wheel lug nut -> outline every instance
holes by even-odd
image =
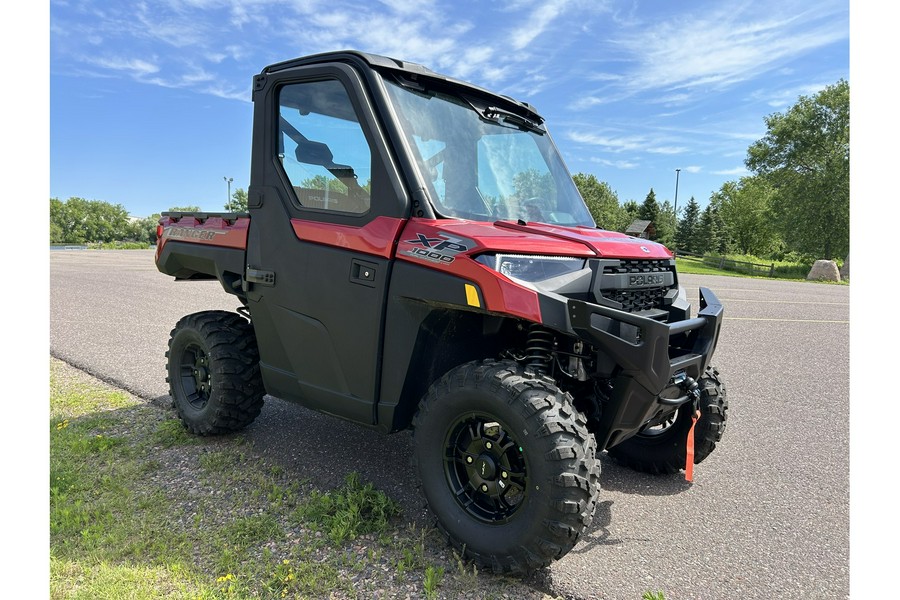
[[[501,477],[505,479],[508,478],[508,473],[504,471],[501,472]]]
[[[470,464],[473,463],[474,459],[470,456],[467,456],[466,458],[466,462]]]
[[[490,442],[486,442],[485,446],[487,449],[491,449],[492,447],[492,443]]]
[[[486,484],[482,484],[481,489],[482,492],[488,492],[488,487]]]

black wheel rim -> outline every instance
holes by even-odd
[[[202,410],[208,403],[211,391],[211,373],[209,369],[209,357],[203,348],[196,344],[189,344],[184,350],[181,356],[180,367],[180,380],[183,393],[188,404],[196,410]]]
[[[523,504],[527,491],[527,468],[523,449],[509,433],[506,428],[493,417],[473,414],[460,418],[451,426],[445,443],[444,470],[449,487],[459,505],[470,515],[480,521],[490,523],[504,523],[513,518]]]

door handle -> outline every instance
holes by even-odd
[[[371,287],[375,287],[377,280],[377,265],[356,259],[352,259],[351,264],[350,281],[354,283]]]

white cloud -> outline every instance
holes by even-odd
[[[731,169],[727,169],[714,171],[711,173],[715,175],[732,176],[740,176],[749,175],[750,173],[746,168],[742,166],[743,167],[736,167]]]
[[[513,50],[521,50],[527,47],[532,41],[543,33],[560,15],[569,3],[568,0],[551,0],[541,3],[538,7],[528,18],[524,19],[524,25],[512,32],[509,38],[512,44]]]
[[[635,162],[622,160],[614,161],[593,157],[589,159],[589,161],[607,167],[625,170],[628,170],[637,168],[641,165]]]
[[[646,151],[651,153],[658,154],[671,155],[682,154],[690,150],[689,148],[682,146],[660,146],[656,147],[649,147]]]
[[[816,7],[815,11],[791,2],[774,3],[767,6],[756,2],[737,7],[731,4],[715,12],[703,14],[686,14],[652,25],[642,24],[620,36],[613,43],[628,54],[636,65],[632,74],[623,80],[631,92],[655,89],[702,89],[707,91],[726,88],[759,75],[764,72],[781,68],[784,62],[846,38],[850,35],[844,20],[832,18],[835,12],[846,11],[846,5]]]
[[[159,66],[141,59],[135,59],[119,57],[88,57],[86,61],[96,66],[111,70],[125,72],[135,77],[140,77],[159,72]]]
[[[608,151],[615,152],[645,150],[647,145],[647,140],[638,136],[634,136],[614,137],[590,133],[576,131],[574,132],[569,132],[566,137],[571,140],[577,142],[601,147]]]

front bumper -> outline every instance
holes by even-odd
[[[669,323],[579,300],[566,299],[567,324],[573,333],[615,362],[619,366],[612,378],[611,402],[604,404],[597,435],[598,447],[608,448],[637,433],[646,422],[662,411],[671,410],[672,402],[659,399],[660,394],[671,385],[674,377],[681,373],[694,379],[701,377],[709,364],[717,344],[723,317],[723,307],[711,289],[700,287],[700,310],[697,317]]]

